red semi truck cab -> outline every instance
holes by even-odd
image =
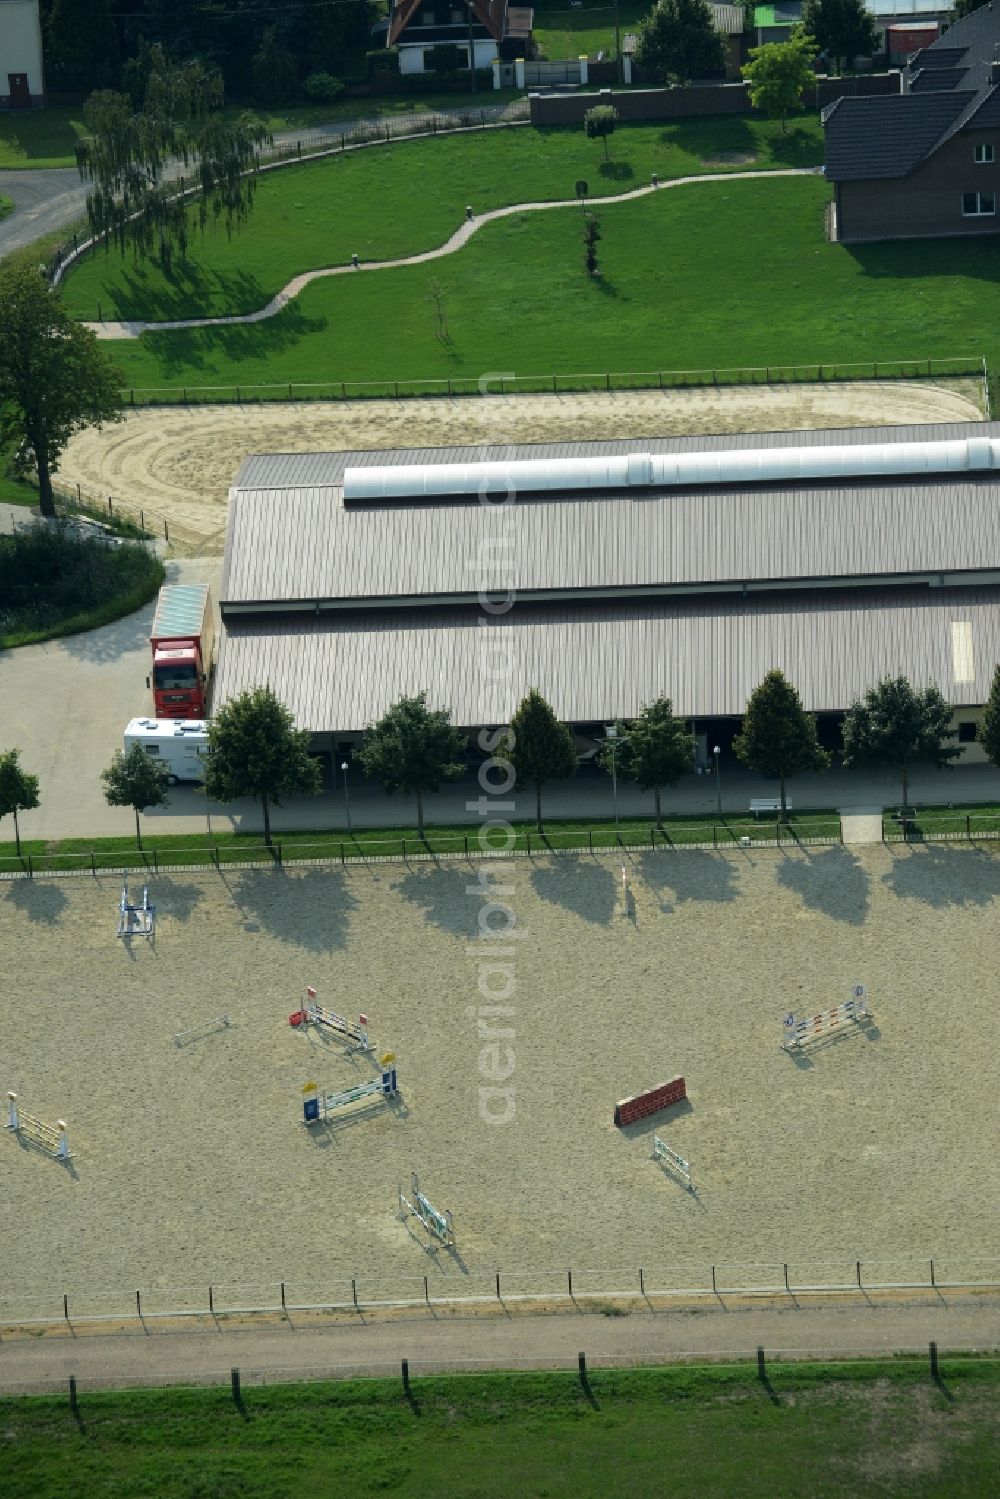
[[[210,592],[207,585],[170,584],[161,588],[151,633],[152,673],[146,684],[152,688],[155,714],[158,718],[203,719],[208,717],[208,698],[214,646],[214,617]]]

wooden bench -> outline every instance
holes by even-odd
[[[778,798],[761,798],[751,799],[749,805],[750,812],[756,817],[763,813],[770,813],[779,814],[781,810],[781,801],[779,796]],[[790,811],[792,807],[791,801],[786,799],[786,811]]]

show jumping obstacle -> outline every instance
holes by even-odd
[[[381,1097],[390,1098],[398,1094],[396,1066],[386,1066],[378,1078],[339,1092],[320,1094],[316,1082],[307,1083],[303,1089],[303,1121],[307,1126],[319,1122],[330,1114],[360,1101]]]
[[[228,1014],[222,1014],[175,1034],[174,1038],[176,1046],[180,1047],[193,1040],[200,1039],[215,1030],[228,1029],[230,1025],[230,1020]]]
[[[66,1121],[60,1120],[52,1127],[17,1106],[17,1093],[9,1091],[7,1095],[8,1101],[8,1119],[6,1127],[45,1150],[58,1159],[69,1160],[71,1156],[68,1146]]]
[[[311,986],[306,989],[307,1003],[304,1009],[294,1012],[289,1017],[289,1024],[294,1027],[306,1026],[311,1023],[321,1025],[341,1036],[345,1040],[348,1054],[356,1050],[369,1051],[371,1046],[368,1030],[368,1017],[361,1013],[357,1025],[316,1003],[317,991]]]
[[[694,1190],[689,1162],[670,1147],[661,1138],[654,1134],[653,1139],[653,1159],[661,1163],[665,1168],[679,1177],[689,1192]]]
[[[866,1002],[866,992],[863,985],[857,985],[854,989],[852,998],[840,1005],[818,1013],[811,1018],[797,1019],[790,1011],[785,1017],[783,1024],[783,1046],[787,1051],[824,1037],[851,1023],[862,1023],[871,1017]]]
[[[667,1082],[645,1092],[620,1101],[614,1107],[614,1123],[616,1127],[626,1126],[650,1115],[666,1109],[686,1099],[686,1087],[685,1080],[681,1075]]]
[[[119,908],[117,927],[117,937],[122,939],[138,936],[149,938],[153,937],[155,926],[155,907],[149,903],[148,886],[144,883],[141,907],[129,903],[127,872],[123,871],[123,885]]]
[[[447,1247],[453,1247],[455,1240],[451,1211],[438,1211],[420,1189],[416,1172],[411,1172],[411,1190],[413,1197],[413,1202],[403,1194],[401,1186],[398,1190],[400,1217],[404,1222],[408,1215],[416,1216],[434,1237]]]

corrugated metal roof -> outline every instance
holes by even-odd
[[[477,590],[560,591],[709,585],[718,583],[861,577],[1000,569],[1000,533],[995,476],[970,474],[957,481],[932,479],[800,486],[788,485],[538,500],[495,509],[477,504],[401,505],[345,510],[335,489],[240,490],[231,504],[230,545],[222,598],[227,620],[241,603],[352,600],[369,602],[474,597]]]
[[[450,709],[455,723],[467,726],[506,723],[529,686],[536,685],[564,720],[581,723],[635,716],[645,703],[665,692],[681,715],[698,718],[740,715],[753,688],[772,666],[783,669],[811,711],[842,710],[884,675],[906,674],[916,686],[934,682],[956,706],[984,702],[1000,652],[1000,588],[876,590],[824,595],[821,608],[805,594],[763,599],[632,605],[609,611],[597,605],[551,608],[522,606],[491,620],[475,609],[356,616],[334,621],[307,618],[238,620],[227,632],[218,670],[215,705],[263,681],[269,682],[300,724],[315,732],[347,733],[363,729],[402,695],[426,689],[432,705]],[[957,679],[954,623],[968,623]]]
[[[923,424],[735,434],[696,434],[684,436],[535,443],[476,444],[412,449],[370,449],[349,451],[251,454],[243,462],[230,489],[295,488],[341,485],[345,468],[388,465],[584,457],[638,453],[683,453],[727,450],[737,446],[749,449],[947,440],[971,437],[1000,437],[1000,421]],[[517,422],[516,402],[511,405],[511,426]]]

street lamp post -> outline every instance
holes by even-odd
[[[346,823],[348,831],[352,831],[349,794],[349,788],[347,776],[348,768],[348,763],[346,760],[341,763],[341,769],[344,779],[344,791],[345,801]]]
[[[720,756],[721,750],[720,746],[715,745],[713,751],[715,759],[716,784],[717,796],[717,806],[718,814],[721,820],[722,814],[721,781],[720,762]]]
[[[610,744],[611,754],[613,790],[614,816],[617,837],[619,830],[619,813],[617,791],[616,756],[618,734],[617,725],[609,725],[605,727],[606,742]]]

